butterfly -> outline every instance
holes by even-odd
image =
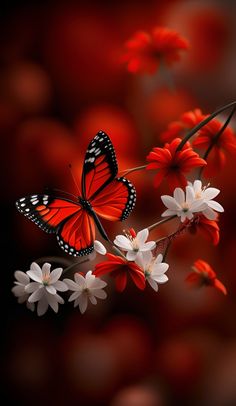
[[[81,183],[81,194],[74,201],[63,197],[54,197],[49,194],[36,194],[21,198],[15,202],[18,210],[37,225],[44,231],[48,233],[55,233],[60,247],[67,253],[74,256],[81,256],[90,254],[94,250],[95,228],[95,224],[105,240],[109,240],[99,218],[99,217],[112,221],[125,220],[133,209],[136,201],[136,192],[134,187],[129,180],[123,177],[116,177],[118,173],[118,166],[114,148],[108,135],[104,131],[99,131],[90,143],[87,149],[84,160]]]

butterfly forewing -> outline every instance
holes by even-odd
[[[82,178],[82,189],[84,198],[88,200],[92,199],[102,191],[116,176],[118,171],[118,167],[114,148],[110,139],[103,131],[99,131],[92,141],[90,143],[86,152],[84,163]]]
[[[55,233],[59,224],[69,217],[73,214],[81,210],[81,206],[71,201],[64,199],[58,199],[51,196],[45,194],[39,195],[34,194],[30,196],[19,199],[16,203],[17,209],[47,233]]]
[[[87,213],[80,204],[66,199],[58,198],[54,198],[48,195],[33,195],[19,199],[16,203],[16,208],[28,218],[35,223],[44,231],[48,233],[56,233],[59,245],[63,250],[71,255],[78,256],[85,255],[93,251],[94,231],[94,221]]]

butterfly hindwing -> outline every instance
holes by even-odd
[[[90,254],[94,250],[95,228],[94,221],[92,217],[83,209],[81,211],[73,215],[65,222],[59,227],[57,234],[57,239],[60,246],[64,251],[70,255],[77,256],[81,256]]]
[[[115,221],[121,221],[125,220],[133,209],[135,205],[136,199],[136,192],[134,187],[130,181],[123,177],[115,179],[92,200],[93,209],[97,215],[108,220]]]
[[[85,156],[82,178],[82,187],[83,195],[85,199],[90,200],[95,196],[99,194],[116,176],[118,171],[118,167],[114,148],[110,139],[107,134],[100,130],[90,143],[87,149]]]

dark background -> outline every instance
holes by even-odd
[[[146,155],[153,146],[160,145],[160,133],[166,129],[169,122],[177,119],[184,112],[197,107],[208,113],[235,99],[236,80],[235,37],[235,3],[228,1],[175,1],[121,1],[116,3],[63,1],[2,3],[0,31],[0,119],[2,179],[2,268],[1,291],[4,334],[2,383],[8,404],[63,405],[71,403],[78,405],[143,406],[188,405],[236,405],[236,344],[235,303],[236,283],[234,259],[235,249],[235,162],[229,159],[224,171],[212,180],[212,184],[221,189],[220,201],[226,209],[220,220],[221,238],[219,246],[214,247],[199,236],[184,235],[178,238],[170,249],[168,275],[170,280],[156,293],[149,288],[142,292],[130,284],[123,294],[115,293],[112,279],[108,279],[108,299],[90,307],[83,316],[70,304],[62,305],[57,315],[50,310],[41,318],[19,304],[11,292],[15,269],[26,271],[34,260],[43,256],[64,255],[53,236],[45,234],[15,210],[15,200],[25,195],[43,192],[45,187],[56,187],[73,192],[74,188],[68,169],[68,163],[72,163],[77,178],[79,179],[84,152],[89,141],[99,129],[107,130],[116,148],[120,170],[144,164]],[[165,78],[158,74],[154,77],[131,76],[118,61],[125,41],[138,29],[150,30],[157,25],[165,25],[178,31],[189,39],[192,48],[171,70],[175,88],[170,89]],[[155,222],[163,210],[159,195],[169,191],[166,185],[154,190],[152,173],[137,173],[128,176],[137,188],[138,199],[136,208],[125,224],[105,224],[112,239],[126,227],[132,226],[138,230]],[[201,258],[210,262],[229,291],[227,298],[213,289],[189,290],[184,281],[194,260]],[[173,229],[168,225],[153,234],[153,238]],[[92,263],[79,268],[84,271],[94,267]]]

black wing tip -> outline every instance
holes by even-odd
[[[117,180],[123,183],[127,186],[129,193],[129,197],[125,208],[120,219],[120,221],[123,221],[127,219],[130,214],[133,210],[135,206],[136,202],[136,190],[132,183],[127,179],[124,177],[121,177],[117,178]]]

